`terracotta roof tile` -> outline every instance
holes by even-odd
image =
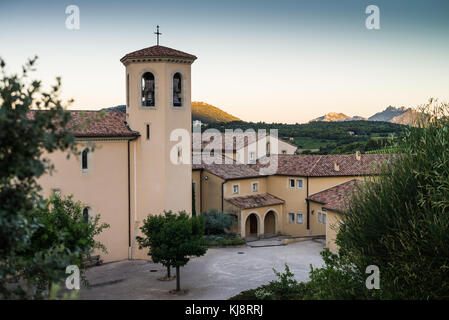
[[[339,212],[344,212],[347,204],[351,199],[352,193],[357,191],[357,185],[363,182],[358,180],[354,179],[349,181],[330,188],[314,194],[309,196],[307,199],[308,200],[316,202],[323,204],[325,209],[331,210]]]
[[[127,54],[122,58],[120,59],[121,63],[130,58],[143,58],[150,57],[148,58],[164,57],[188,59],[193,61],[197,59],[197,57],[193,55],[177,50],[170,48],[158,45],[157,45],[135,51]]]
[[[261,194],[246,196],[227,198],[224,200],[241,209],[246,209],[262,207],[267,206],[277,205],[285,203],[285,201],[273,195],[268,193],[263,193],[265,194]]]
[[[362,176],[376,174],[378,173],[378,165],[394,157],[393,155],[383,154],[361,154],[358,161],[354,153],[346,155],[277,155],[278,159],[278,167],[275,174],[281,175],[304,176],[316,177],[325,176]],[[258,163],[250,166],[257,170],[264,166]],[[335,165],[337,165],[337,171]]]
[[[131,130],[126,124],[126,114],[119,111],[79,111],[81,110],[76,111],[70,110],[72,118],[66,129],[72,129],[75,137],[127,137],[140,136],[139,132]],[[31,119],[35,112],[46,112],[44,111],[31,111],[27,114]]]

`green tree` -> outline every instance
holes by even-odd
[[[8,74],[4,60],[0,59],[0,228],[0,298],[31,297],[43,297],[39,290],[32,292],[24,283],[24,278],[30,287],[35,287],[61,278],[61,270],[54,267],[62,265],[62,259],[69,258],[65,253],[70,246],[57,226],[47,224],[54,221],[42,219],[46,209],[46,201],[40,194],[41,189],[37,181],[39,177],[52,172],[54,168],[52,162],[44,155],[57,151],[66,151],[68,156],[77,153],[75,141],[72,131],[66,129],[71,119],[70,112],[66,111],[66,104],[59,98],[61,81],[58,77],[56,83],[49,91],[43,91],[41,81],[30,79],[30,73],[34,71],[36,56],[24,65],[20,74]],[[64,241],[52,246],[48,243],[42,248],[33,242],[46,232],[52,233]],[[43,227],[48,229],[43,233]]]
[[[180,291],[180,267],[186,265],[192,256],[200,256],[204,255],[207,249],[202,244],[202,237],[204,234],[204,222],[202,217],[189,217],[186,212],[182,211],[177,214],[168,211],[161,215],[156,216],[150,215],[145,219],[142,227],[140,229],[145,237],[137,237],[139,248],[149,248],[148,254],[154,262],[162,264],[168,268],[172,267],[176,267],[176,291]]]
[[[37,289],[42,290],[49,288],[53,283],[57,283],[66,277],[65,268],[69,265],[76,265],[79,267],[82,280],[87,284],[84,273],[86,266],[82,260],[90,261],[92,250],[99,249],[106,253],[106,247],[101,243],[95,240],[95,236],[101,233],[104,229],[110,226],[104,223],[100,223],[100,214],[93,217],[87,217],[83,216],[83,211],[84,205],[78,201],[74,201],[72,196],[61,198],[58,194],[53,194],[44,207],[37,210],[35,217],[39,222],[39,228],[32,234],[30,245],[19,251],[19,255],[29,261],[35,260],[40,262],[29,266],[24,278],[32,285],[37,285]],[[44,261],[53,265],[50,273],[48,268],[40,268]]]

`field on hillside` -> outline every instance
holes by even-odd
[[[352,153],[356,151],[367,152],[374,150],[382,150],[392,145],[397,137],[401,135],[404,126],[397,124],[386,122],[362,121],[334,122],[315,122],[303,124],[257,123],[238,121],[220,122],[210,123],[204,126],[203,130],[210,128],[215,128],[223,132],[226,129],[241,129],[244,131],[251,128],[257,131],[259,129],[277,129],[279,137],[289,142],[294,144],[304,153],[333,154],[337,154]]]

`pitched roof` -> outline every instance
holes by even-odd
[[[285,203],[285,201],[271,194],[267,193],[260,194],[247,196],[227,198],[224,199],[230,203],[241,209],[246,209],[262,207],[267,206],[277,205]]]
[[[235,151],[245,147],[265,137],[269,136],[271,137],[267,139],[276,138],[271,136],[267,133],[264,135],[259,135],[256,131],[254,134],[242,133],[238,133],[226,134],[222,132],[217,133],[209,132],[202,132],[201,135],[197,134],[193,134],[192,137],[193,150],[199,151],[205,149],[210,143],[210,148],[212,148],[216,142],[219,149],[229,151]],[[296,146],[276,136],[279,141],[282,141],[293,146],[297,148]],[[215,142],[215,139],[221,137],[220,141]]]
[[[131,130],[126,123],[126,114],[119,111],[108,111],[104,110],[96,111],[69,110],[72,118],[65,129],[73,130],[74,136],[79,138],[86,137],[131,137],[140,136],[139,132]],[[43,110],[33,110],[28,113],[28,118],[33,118],[36,111],[37,112],[46,112]]]
[[[193,55],[177,50],[163,46],[157,45],[135,51],[127,54],[119,60],[123,63],[128,59],[139,58],[177,58],[191,60],[193,61],[197,59],[197,57]]]
[[[330,188],[314,194],[307,197],[307,201],[308,200],[320,203],[324,205],[323,208],[335,211],[340,213],[345,211],[346,206],[351,199],[351,194],[357,191],[357,185],[361,183],[361,181],[354,179],[349,181]]]
[[[354,154],[340,155],[282,155],[277,155],[278,164],[276,174],[280,175],[303,176],[317,177],[326,176],[363,176],[367,175],[378,174],[378,164],[391,159],[394,155],[384,154],[361,154],[359,161]],[[263,167],[265,167],[259,163],[250,166],[257,170]],[[335,170],[337,164],[338,170]]]

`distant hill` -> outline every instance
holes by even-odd
[[[192,121],[199,120],[204,123],[221,122],[241,121],[242,120],[212,105],[208,104],[204,102],[192,102]]]
[[[395,117],[388,122],[407,125],[412,125],[416,120],[419,114],[416,110],[410,109],[407,110],[407,111]]]
[[[372,116],[368,118],[368,120],[375,121],[384,121],[388,122],[392,120],[394,118],[401,115],[409,110],[411,110],[411,108],[401,107],[397,107],[389,106],[384,110],[375,114]]]
[[[384,110],[375,114],[369,118],[365,118],[358,116],[351,117],[346,115],[342,113],[331,112],[323,116],[314,119],[309,122],[320,121],[328,122],[345,121],[365,120],[372,121],[380,121],[408,125],[412,124],[416,118],[418,114],[418,112],[411,108],[403,107],[397,107],[389,106]]]
[[[347,119],[350,118],[350,117],[342,113],[339,113],[331,112],[329,113],[328,113],[323,116],[311,120],[311,122],[316,121],[322,121],[326,122],[337,121],[342,121]]]

